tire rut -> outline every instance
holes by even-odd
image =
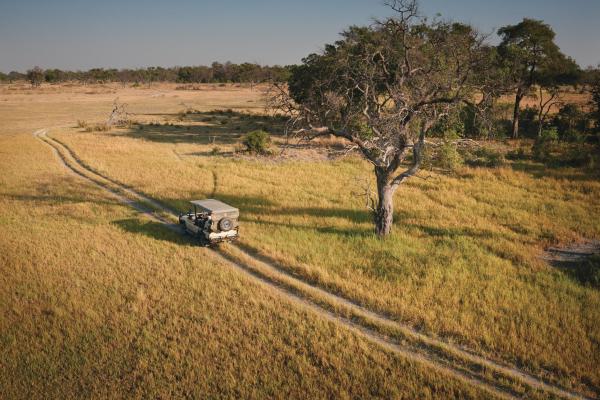
[[[207,250],[230,266],[274,290],[294,303],[309,309],[327,320],[342,326],[378,345],[411,360],[424,364],[469,384],[487,391],[501,398],[517,398],[522,396],[508,386],[497,381],[499,376],[501,381],[509,380],[527,386],[533,390],[546,392],[562,398],[573,399],[591,399],[584,395],[552,384],[519,369],[473,353],[461,347],[424,334],[409,326],[366,308],[352,301],[298,278],[261,255],[253,255],[239,245],[233,244],[234,248],[261,268],[242,262],[237,258],[214,249]],[[65,168],[85,180],[110,192],[121,202],[132,207],[152,219],[165,225],[173,231],[180,233],[179,225],[145,207],[143,203],[172,216],[178,216],[176,211],[145,195],[95,170],[84,163],[67,145],[47,135],[47,129],[35,131],[34,136],[51,147]],[[401,345],[371,327],[375,325],[396,330],[418,345],[413,346]],[[325,308],[315,297],[345,308],[354,318],[348,318],[330,310],[331,306]],[[481,377],[490,371],[495,379],[490,379],[489,375]],[[457,365],[452,365],[451,360],[459,360]],[[362,324],[356,320],[367,322]]]

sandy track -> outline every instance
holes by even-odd
[[[211,249],[207,250],[231,267],[275,291],[295,304],[311,310],[327,320],[342,326],[389,351],[396,353],[410,360],[421,363],[476,387],[483,389],[500,398],[514,398],[521,397],[501,381],[508,381],[563,398],[574,399],[589,399],[583,395],[555,385],[516,368],[472,353],[461,347],[424,334],[409,326],[367,309],[347,299],[299,279],[264,257],[250,254],[239,245],[234,245],[237,251],[253,261],[249,263],[241,262],[239,258]],[[158,210],[173,217],[177,217],[177,212],[109,177],[94,170],[83,162],[68,146],[46,134],[47,130],[43,129],[33,133],[36,137],[51,147],[64,166],[74,174],[111,193],[121,202],[132,207],[152,219],[166,225],[171,230],[180,232],[179,225],[154,211]],[[410,342],[401,344],[376,331],[373,326],[393,329]],[[344,310],[344,317],[337,311],[341,306]]]

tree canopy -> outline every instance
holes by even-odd
[[[579,68],[573,60],[562,53],[554,41],[555,35],[553,29],[542,21],[526,18],[516,25],[508,25],[499,29],[498,33],[502,39],[498,50],[507,79],[508,87],[515,92],[515,98],[512,131],[513,139],[519,136],[519,114],[521,101],[533,86],[537,85],[549,88],[555,88],[561,85],[575,83],[579,77]]]
[[[344,138],[353,146],[373,165],[378,187],[377,205],[373,207],[377,234],[383,236],[390,233],[392,222],[392,196],[400,184],[420,169],[425,137],[441,119],[458,108],[462,101],[473,99],[475,93],[487,76],[483,71],[489,60],[490,52],[481,36],[469,25],[444,21],[429,22],[419,16],[415,1],[397,1],[389,4],[396,12],[395,16],[366,27],[353,26],[342,33],[339,41],[326,46],[322,53],[308,55],[299,66],[292,67],[287,91],[281,90],[272,103],[290,116],[293,133],[311,138],[320,135],[332,135]],[[402,172],[398,171],[405,162],[410,163]]]

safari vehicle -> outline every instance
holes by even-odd
[[[179,221],[184,232],[200,239],[201,244],[206,245],[211,245],[222,242],[235,240],[238,236],[238,226],[239,210],[227,204],[215,199],[207,199],[203,200],[196,200],[189,202],[193,205],[193,209],[184,214],[179,215]]]

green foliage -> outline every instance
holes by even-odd
[[[502,40],[498,48],[499,53],[505,65],[509,70],[513,81],[519,86],[527,88],[536,83],[540,72],[551,67],[562,55],[558,47],[554,42],[555,34],[551,27],[542,21],[527,18],[515,25],[508,25],[497,30]]]
[[[520,115],[519,119],[520,123],[520,133],[522,137],[536,138],[538,135],[538,124],[539,126],[538,117],[538,109],[534,107],[526,107],[520,110]]]
[[[443,138],[445,140],[451,140],[461,138],[468,135],[466,133],[466,124],[464,116],[463,109],[459,109],[454,112],[447,115],[435,124],[430,133],[430,136]],[[468,108],[469,106],[464,107]]]
[[[506,163],[506,159],[503,153],[486,147],[479,147],[473,151],[469,151],[465,156],[465,163],[470,166],[478,167],[495,168],[503,167]]]
[[[589,121],[586,115],[580,109],[577,105],[571,104],[565,104],[554,117],[552,123],[557,129],[561,140],[572,141],[578,140],[588,129]]]
[[[506,71],[508,79],[506,83],[507,87],[516,91],[515,103],[518,107],[521,100],[534,85],[555,89],[562,85],[575,84],[580,78],[581,72],[574,60],[564,55],[554,41],[556,35],[550,26],[539,20],[526,18],[518,24],[505,26],[497,31],[502,40],[497,50],[501,60],[501,67]],[[514,137],[519,136],[516,128],[513,133]]]
[[[455,172],[463,166],[464,160],[454,143],[446,141],[439,146],[426,146],[422,156],[423,157],[422,168],[431,170],[435,168],[441,169],[448,172]]]
[[[269,133],[262,130],[257,130],[249,133],[243,138],[243,143],[247,150],[252,153],[265,155],[266,154],[270,154],[270,149],[271,139]]]
[[[536,139],[532,147],[532,154],[534,159],[541,162],[546,162],[550,161],[552,152],[553,143],[558,140],[559,135],[557,130],[554,126],[552,128],[543,130],[541,135]]]
[[[65,71],[57,69],[51,69],[44,71],[36,67],[24,74],[14,71],[7,75],[0,73],[0,81],[4,79],[11,81],[22,79],[32,80],[31,72],[35,72],[35,85],[44,81],[51,83],[63,82],[71,80],[76,80],[82,82],[111,82],[134,83],[167,82],[200,83],[234,82],[238,83],[247,82],[257,83],[270,81],[285,82],[289,76],[290,67],[261,65],[250,63],[234,64],[229,62],[224,64],[215,63],[211,66],[190,66],[166,68],[160,67],[152,67],[135,69],[93,68],[87,71]]]
[[[439,166],[443,169],[455,172],[465,163],[463,158],[457,149],[456,145],[446,142],[441,147],[439,153]]]
[[[44,72],[44,80],[47,82],[51,83],[55,83],[63,81],[67,79],[64,72],[58,69],[49,69],[45,71]]]
[[[591,104],[592,110],[590,114],[595,123],[595,129],[600,132],[600,71],[597,78],[592,85],[592,90],[591,88],[592,95]]]
[[[559,133],[556,127],[551,127],[551,128],[543,130],[539,140],[544,141],[553,142],[558,140],[559,138]]]
[[[509,151],[506,155],[505,158],[509,160],[511,160],[520,161],[529,159],[528,151],[526,150],[524,146],[520,146],[518,149]]]

